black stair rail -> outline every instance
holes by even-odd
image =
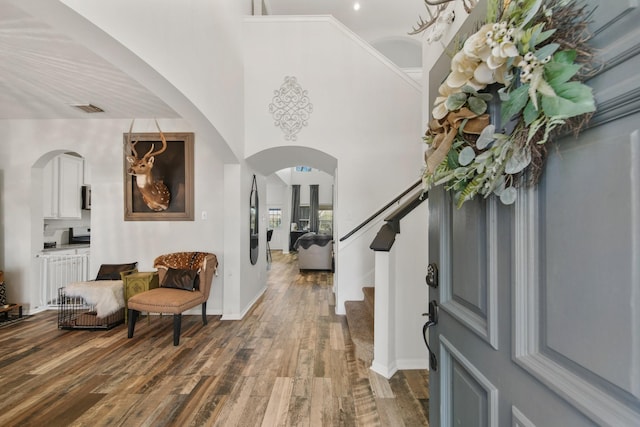
[[[369,248],[375,251],[390,251],[395,241],[395,235],[400,233],[400,221],[408,214],[428,198],[428,193],[424,193],[423,191],[416,191],[410,198],[396,209],[388,216],[384,219],[385,223],[381,228],[372,242]]]
[[[408,188],[379,210],[349,232],[338,240],[341,242],[344,241],[364,227],[383,213],[390,207],[394,204],[401,200],[404,196],[408,194],[422,183],[422,180],[418,180]]]

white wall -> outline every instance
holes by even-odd
[[[192,0],[187,2],[166,0],[114,0],[107,2],[99,0],[62,0],[66,4],[119,41],[158,72],[173,85],[212,123],[238,158],[242,158],[244,125],[243,114],[243,75],[241,25],[242,18],[251,12],[251,1],[226,1]]]
[[[426,320],[421,314],[428,311],[428,289],[425,279],[428,262],[428,202],[424,202],[402,220],[400,227],[400,234],[396,235],[396,239],[393,249],[396,253],[395,259],[396,263],[395,311],[396,319],[395,344],[398,369],[428,369],[427,351],[422,338],[422,327]]]
[[[234,320],[241,319],[265,290],[267,270],[266,261],[266,178],[257,175],[257,183],[259,199],[259,257],[255,265],[250,264],[249,202],[254,171],[243,164],[225,164],[224,169],[224,221],[225,259],[225,285],[223,299],[223,320]]]
[[[74,151],[85,157],[92,170],[92,214],[91,275],[95,274],[100,264],[138,261],[140,272],[153,270],[153,259],[160,254],[176,251],[209,251],[219,255],[220,273],[214,280],[208,307],[209,313],[220,313],[222,308],[224,223],[223,165],[213,149],[213,143],[200,135],[195,135],[194,183],[195,195],[195,221],[124,221],[123,151],[122,136],[131,123],[127,120],[28,120],[0,121],[0,130],[4,137],[0,149],[0,168],[3,172],[2,190],[4,265],[9,297],[12,301],[24,303],[27,310],[37,309],[38,293],[38,274],[34,261],[42,246],[42,189],[41,174],[34,173],[32,178],[32,166],[44,166],[46,154],[56,150]],[[190,123],[180,120],[159,120],[164,132],[191,131]],[[152,120],[137,120],[137,130],[144,132],[154,131],[155,127]],[[208,220],[201,220],[201,211],[208,211]],[[31,229],[33,239],[28,238]]]
[[[419,86],[387,60],[330,17],[304,18],[255,17],[246,19],[245,27],[245,104],[246,134],[245,155],[250,156],[272,147],[285,146],[312,147],[339,159],[335,185],[336,196],[335,235],[342,236],[368,217],[419,178],[422,162],[421,92]],[[343,301],[362,298],[361,286],[373,283],[373,254],[367,249],[375,232],[360,242],[352,243],[360,237],[355,236],[346,244],[337,244],[336,287],[338,313],[344,313]],[[306,126],[297,135],[296,141],[286,141],[280,128],[276,127],[268,109],[275,90],[281,86],[285,76],[295,76],[303,89],[307,90],[313,109]]]

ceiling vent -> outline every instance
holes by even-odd
[[[77,108],[87,113],[97,113],[104,112],[104,110],[99,107],[96,106],[91,104],[76,104],[78,105],[73,105],[73,107]]]

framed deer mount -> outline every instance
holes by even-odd
[[[124,221],[194,221],[194,133],[163,133],[159,128],[159,133],[124,133]]]

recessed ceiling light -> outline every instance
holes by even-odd
[[[356,11],[360,10],[360,4],[359,2],[355,2],[353,6],[353,9]]]
[[[72,105],[72,106],[81,110],[87,113],[95,113],[104,112],[104,110],[92,104],[74,104],[76,105]]]

